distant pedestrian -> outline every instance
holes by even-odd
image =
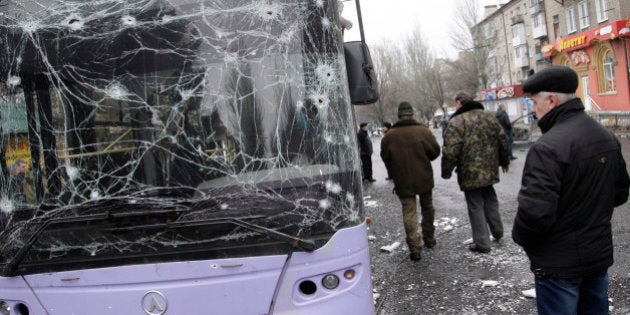
[[[383,122],[382,128],[381,129],[383,136],[392,128],[392,124],[389,122]],[[386,180],[391,180],[393,179],[389,170],[387,170],[387,176]]]
[[[493,237],[498,241],[503,237],[504,230],[499,211],[499,204],[493,185],[499,182],[499,166],[507,173],[509,166],[509,158],[507,140],[502,127],[494,116],[484,111],[483,105],[475,101],[468,95],[460,92],[456,97],[457,111],[452,115],[444,132],[444,145],[442,159],[442,178],[449,179],[454,169],[457,173],[458,185],[465,195],[472,232],[473,242],[469,247],[470,251],[488,254],[491,250],[488,226]]]
[[[518,196],[518,209],[511,234],[515,242],[523,247],[531,262],[530,266],[535,276],[536,301],[539,314],[609,314],[607,269],[613,264],[613,241],[611,227],[611,218],[614,208],[626,202],[629,194],[630,180],[619,142],[613,133],[603,127],[585,113],[583,103],[575,94],[578,84],[578,75],[569,67],[551,66],[529,77],[522,86],[524,92],[529,94],[534,105],[532,112],[538,119],[538,124],[543,134],[528,150],[523,172],[522,186]]]
[[[500,104],[496,113],[495,116],[498,119],[506,134],[508,143],[508,148],[510,160],[513,160],[517,158],[513,154],[512,147],[513,147],[512,124],[510,120],[509,116],[506,111],[506,108],[504,104]]]
[[[26,163],[23,159],[18,159],[11,167],[10,188],[10,192],[14,197],[16,201],[21,202],[25,202],[24,188],[24,184],[26,172]]]
[[[389,122],[383,122],[381,130],[383,134],[383,135],[387,133],[392,127],[392,124]]]
[[[375,180],[373,177],[371,156],[373,152],[372,142],[369,136],[369,128],[368,123],[360,123],[360,128],[357,133],[362,169],[363,181],[374,182]]]
[[[403,101],[398,108],[398,115],[399,119],[383,139],[381,143],[381,156],[387,169],[393,176],[395,191],[399,198],[402,206],[403,220],[406,236],[406,241],[410,250],[410,258],[415,261],[420,260],[422,247],[418,230],[418,222],[416,196],[419,195],[422,218],[421,224],[423,239],[426,247],[431,248],[436,245],[434,221],[435,213],[432,198],[432,190],[434,186],[433,171],[431,164],[440,154],[440,147],[430,130],[424,125],[415,120],[413,109],[409,103]]]

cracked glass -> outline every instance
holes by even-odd
[[[336,230],[361,223],[362,206],[354,124],[348,91],[336,1],[312,0],[14,0],[0,0],[0,165],[0,265],[13,265],[21,273],[117,265],[132,262],[154,262],[276,254],[292,250],[290,239],[309,239],[321,246]]]

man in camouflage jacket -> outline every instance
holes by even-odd
[[[499,210],[498,200],[493,185],[499,182],[499,166],[507,173],[509,165],[509,157],[507,139],[503,129],[496,118],[492,115],[484,111],[483,105],[474,101],[466,93],[459,93],[456,98],[457,110],[450,119],[444,134],[444,143],[442,161],[442,178],[449,179],[454,169],[457,173],[458,183],[461,189],[465,194],[470,222],[473,236],[473,243],[468,248],[474,252],[487,253],[491,251],[488,226],[495,240],[500,240],[504,232]]]

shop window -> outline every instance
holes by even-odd
[[[610,92],[615,91],[615,85],[614,64],[614,60],[610,51],[608,51],[604,59],[603,64],[604,88],[604,92]]]
[[[602,43],[595,48],[594,52],[594,56],[597,63],[596,65],[598,82],[599,93],[608,93],[616,91],[615,68],[617,62],[614,55],[609,43]]]

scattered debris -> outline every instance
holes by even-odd
[[[381,247],[380,250],[383,251],[390,253],[400,246],[401,244],[401,243],[397,241],[389,245]]]
[[[369,207],[376,207],[378,204],[378,202],[373,200],[368,200],[370,201],[364,201],[364,206]]]
[[[454,229],[454,225],[456,224],[457,220],[456,218],[450,218],[444,217],[437,220],[436,219],[435,225],[436,227],[441,229],[446,232],[450,231]]]
[[[464,245],[468,245],[473,243],[473,239],[472,238],[465,240],[463,243]]]
[[[499,283],[498,281],[492,280],[485,280],[483,281],[482,282],[482,288],[485,287],[494,287],[498,285]]]
[[[368,235],[368,239],[369,241],[373,241],[377,239],[376,238],[374,235]]]
[[[523,296],[527,297],[528,298],[536,298],[536,296],[535,289],[528,289],[530,290],[526,290],[522,291]]]

